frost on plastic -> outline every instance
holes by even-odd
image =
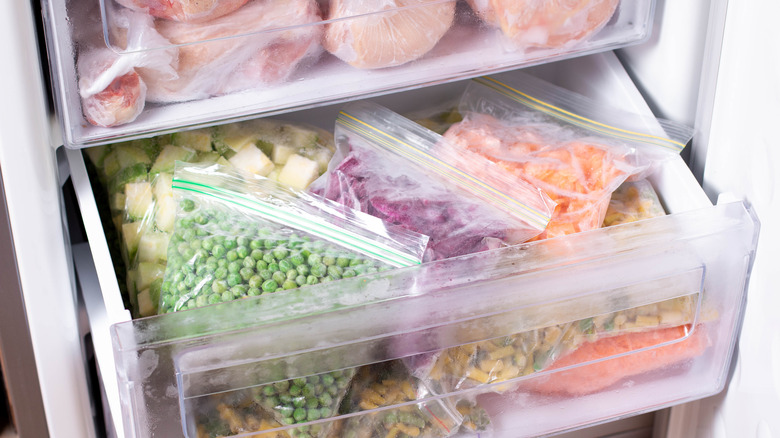
[[[420,234],[400,229],[390,231],[381,220],[348,209],[331,201],[283,186],[265,178],[245,174],[215,164],[207,167],[191,165],[178,166],[173,179],[174,200],[177,204],[175,228],[168,247],[168,262],[161,290],[160,313],[183,310],[236,299],[298,288],[319,283],[354,277],[391,268],[419,264],[428,239]]]
[[[558,205],[546,230],[534,239],[542,239],[600,228],[603,223],[612,193],[626,180],[639,179],[654,171],[656,166],[681,150],[691,133],[686,128],[614,111],[589,104],[584,98],[526,75],[520,75],[511,83],[503,83],[491,78],[482,78],[472,81],[462,97],[459,108],[463,120],[451,126],[443,136],[458,148],[480,154],[520,180],[539,188]],[[484,172],[474,167],[471,171],[479,176]],[[670,130],[664,134],[662,127]]]
[[[336,134],[339,149],[330,171],[313,184],[312,189],[326,197],[394,224],[431,236],[425,260],[437,260],[523,242],[542,232],[549,220],[552,209],[551,201],[536,188],[512,179],[500,168],[479,155],[455,152],[440,136],[380,106],[367,103],[357,103],[345,109],[337,121]],[[468,167],[481,165],[482,174],[477,177]]]

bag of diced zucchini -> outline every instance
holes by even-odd
[[[174,231],[167,246],[167,265],[161,289],[160,313],[172,312],[245,297],[277,292],[393,268],[420,264],[429,237],[405,229],[389,227],[380,219],[350,209],[327,199],[285,186],[271,180],[217,164],[210,165],[180,164],[176,168],[172,182],[173,196],[172,201],[176,207]]]
[[[270,120],[257,120],[183,132],[86,149],[85,153],[93,165],[100,187],[107,197],[113,224],[117,232],[123,268],[116,266],[121,285],[126,287],[126,294],[134,316],[147,316],[156,314],[160,288],[167,258],[167,246],[174,223],[175,205],[172,200],[171,180],[175,162],[217,163],[269,178],[299,189],[304,189],[326,169],[334,150],[332,134],[323,130],[299,124]]]

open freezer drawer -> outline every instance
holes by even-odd
[[[113,423],[124,436],[197,436],[198,424],[218,393],[235,401],[280,381],[334,372],[352,375],[363,366],[400,360],[400,364],[418,363],[420,358],[445,357],[457,348],[488,349],[490,343],[576,328],[586,335],[596,320],[603,331],[607,320],[629,324],[602,339],[621,340],[623,347],[560,365],[541,363],[525,372],[471,387],[451,386],[416,367],[407,367],[422,377],[423,389],[405,405],[441,408],[447,429],[463,420],[455,403],[462,398],[481,401],[495,436],[539,435],[578,428],[711,395],[723,389],[742,314],[744,295],[759,227],[750,207],[740,203],[712,206],[681,159],[671,161],[650,178],[670,214],[663,217],[474,255],[310,288],[295,296],[259,297],[172,314],[130,321],[122,303],[81,152],[72,150],[67,153],[100,288],[82,292],[101,318],[92,320],[93,337]],[[581,93],[633,111],[650,112],[611,52],[535,68],[533,72]],[[602,385],[555,388],[554,379],[581,381],[583,376],[603,375],[609,369],[624,369],[623,379],[613,382],[593,378]],[[337,110],[327,107],[289,115],[291,119],[325,120]],[[416,91],[415,99],[446,95],[460,86],[455,83]],[[387,97],[382,103],[400,112],[409,110],[402,94]],[[372,415],[353,415],[331,422],[345,428]],[[657,331],[648,329],[647,309],[655,309]],[[330,420],[298,416],[300,421],[312,421],[327,429]],[[392,411],[396,407],[378,406],[368,414]],[[598,348],[599,338],[576,341]]]

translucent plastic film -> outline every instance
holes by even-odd
[[[177,311],[240,298],[293,289],[322,282],[349,278],[390,268],[419,264],[427,241],[427,236],[401,229],[391,230],[380,220],[315,196],[280,185],[273,181],[214,164],[209,166],[183,165],[176,168],[172,184],[174,200],[177,204],[174,232],[168,245],[168,262],[164,281],[161,288],[161,312]]]
[[[151,138],[86,149],[85,153],[93,166],[97,179],[93,186],[97,197],[109,206],[108,219],[104,226],[111,242],[119,242],[120,248],[114,248],[115,262],[122,266],[116,266],[121,287],[126,286],[128,306],[136,317],[157,314],[160,288],[167,261],[167,247],[175,223],[176,206],[171,189],[174,166],[177,161],[206,164],[217,163],[269,178],[302,191],[326,169],[334,151],[332,134],[323,130],[302,124],[266,119],[180,132]]]
[[[312,186],[313,190],[339,202],[408,229],[428,235],[431,239],[426,260],[435,260],[523,242],[542,232],[550,219],[553,207],[550,199],[533,186],[516,180],[507,172],[488,160],[474,153],[456,151],[437,134],[380,106],[368,103],[351,104],[341,112],[336,124],[339,154],[335,156],[330,171]],[[481,172],[478,178],[463,169],[479,165]]]
[[[557,203],[552,221],[538,239],[551,237],[598,228],[602,225],[612,192],[628,179],[639,179],[652,172],[656,166],[677,153],[684,147],[691,134],[689,129],[669,123],[661,123],[647,117],[621,113],[595,104],[576,94],[529,76],[520,74],[506,83],[487,77],[473,80],[466,89],[459,106],[463,120],[452,125],[443,136],[455,146],[484,156],[521,180],[540,188]],[[663,135],[662,126],[668,127],[668,138]]]

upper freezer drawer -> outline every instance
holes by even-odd
[[[643,41],[649,34],[654,0],[589,0],[573,2],[542,2],[543,6],[512,0],[490,2],[446,0],[421,0],[381,2],[302,0],[217,0],[209,2],[141,0],[44,1],[44,14],[57,103],[66,146],[77,147],[101,144],[217,122],[280,113],[367,96],[373,96],[611,49]]]

